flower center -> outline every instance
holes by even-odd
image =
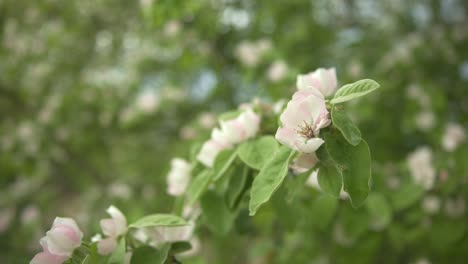
[[[307,123],[308,122],[304,121],[304,125],[298,127],[300,128],[296,130],[298,134],[308,139],[314,138],[315,137],[314,130],[312,125]]]

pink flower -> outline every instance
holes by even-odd
[[[98,241],[98,253],[102,255],[106,255],[112,252],[116,248],[117,244],[117,240],[119,236],[124,235],[127,231],[127,221],[125,217],[119,209],[112,205],[107,209],[107,213],[112,217],[100,220],[100,225],[103,232],[107,237]]]
[[[47,238],[43,237],[40,241],[40,243],[44,251],[37,254],[36,254],[30,262],[30,264],[61,264],[68,258],[65,256],[55,255],[50,252],[48,248],[47,242]]]
[[[174,196],[178,196],[182,195],[185,191],[188,185],[189,181],[191,177],[191,171],[192,167],[188,162],[183,159],[178,158],[174,158],[171,162],[171,169],[167,177],[167,182],[168,186],[167,191],[170,195]]]
[[[303,153],[313,153],[324,143],[323,139],[318,137],[321,128],[327,127],[331,122],[324,98],[322,94],[316,90],[311,89],[298,91],[294,94],[292,99],[288,104],[286,108],[279,118],[282,123],[282,127],[279,128],[275,136],[278,141],[294,150]]]
[[[67,218],[56,217],[53,223],[52,227],[40,241],[40,243],[43,249],[43,252],[36,254],[30,263],[33,264],[59,264],[63,262],[72,255],[73,251],[81,245],[81,241],[83,234],[73,219]]]
[[[303,90],[316,89],[320,91],[324,96],[332,96],[337,88],[337,83],[336,72],[335,68],[323,69],[325,68],[319,68],[313,72],[303,75],[298,75],[297,80],[297,86],[298,90]]]
[[[215,159],[219,152],[231,148],[235,145],[255,136],[259,129],[260,117],[250,109],[247,109],[238,116],[236,118],[220,122],[220,128],[213,129],[210,140],[206,141],[202,147],[197,157],[198,160],[208,167],[212,167]]]

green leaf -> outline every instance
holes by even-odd
[[[226,190],[225,199],[228,205],[231,209],[235,208],[241,199],[244,192],[246,188],[245,189],[248,178],[248,175],[249,169],[247,166],[243,165],[243,166],[236,169],[230,179],[229,186],[230,187]]]
[[[190,242],[184,241],[178,241],[173,243],[172,242],[170,253],[172,254],[176,254],[184,252],[192,249],[192,244],[191,246]]]
[[[392,205],[395,210],[403,210],[411,206],[417,202],[423,196],[425,192],[423,188],[420,186],[416,184],[411,182],[408,182],[404,184],[391,196],[391,199]]]
[[[109,258],[108,264],[125,264],[125,256],[126,248],[125,239],[123,238],[121,238],[116,248],[112,253]]]
[[[224,175],[235,159],[237,155],[237,151],[234,149],[229,149],[223,151],[218,154],[214,162],[212,170],[213,172],[213,181],[217,181],[219,179]]]
[[[211,171],[209,170],[205,170],[201,172],[197,175],[197,176],[193,178],[190,184],[187,189],[187,195],[188,203],[189,205],[193,205],[199,198],[204,192],[207,188],[211,180],[213,175]]]
[[[371,218],[371,225],[375,228],[379,230],[383,229],[390,224],[392,217],[392,209],[390,205],[385,196],[379,193],[371,193],[367,199],[366,206]]]
[[[152,214],[154,215],[149,215],[141,218],[135,222],[129,225],[129,227],[134,228],[154,227],[157,226],[183,226],[188,224],[184,219],[180,217],[175,215],[165,214]]]
[[[302,189],[303,189],[307,180],[310,176],[312,172],[312,171],[317,168],[313,168],[304,172],[299,174],[292,177],[288,177],[287,182],[287,193],[286,202],[291,203],[295,198],[300,191]]]
[[[249,206],[250,215],[254,215],[261,205],[265,203],[270,199],[272,195],[279,187],[288,173],[288,167],[290,159],[292,158],[295,152],[288,148],[283,145],[274,155],[269,161],[267,161],[260,171],[258,175],[254,178],[250,194],[251,194]]]
[[[90,252],[83,260],[81,263],[84,264],[106,264],[109,257],[110,256],[104,256],[100,255],[96,252]]]
[[[362,205],[369,193],[372,179],[371,176],[371,158],[369,148],[366,142],[363,140],[356,146],[351,145],[338,133],[331,131],[331,133],[324,133],[326,147],[328,152],[336,163],[338,164],[342,172],[343,178],[344,189],[349,195],[353,207],[358,207]]]
[[[381,86],[373,80],[369,79],[363,79],[351,84],[347,84],[341,87],[336,93],[334,97],[330,102],[332,104],[336,104],[348,101],[365,95],[375,90]]]
[[[167,259],[169,250],[172,246],[169,244],[164,244],[163,246],[158,249],[152,247],[146,246],[140,247],[133,251],[133,253],[131,259],[131,264],[161,264],[165,263],[166,259]]]
[[[271,157],[272,153],[275,153],[278,149],[279,145],[276,139],[272,136],[264,136],[255,140],[247,141],[243,143],[239,146],[238,153],[241,160],[250,167],[255,169],[260,170],[263,166]]]
[[[325,193],[337,198],[339,197],[343,184],[343,177],[341,172],[335,164],[331,163],[325,163],[319,166],[318,177],[318,182],[322,190]]]
[[[203,218],[210,229],[217,234],[223,235],[227,233],[232,227],[235,215],[228,209],[226,205],[222,196],[218,194],[214,191],[209,190],[201,197],[200,202],[201,207],[203,214]]]
[[[311,215],[315,216],[313,220],[314,225],[318,227],[320,230],[324,230],[330,223],[334,216],[336,212],[338,204],[338,200],[335,198],[328,195],[321,195],[314,201],[311,210]]]
[[[338,128],[344,137],[351,145],[355,146],[359,144],[361,140],[361,134],[359,130],[353,123],[345,113],[344,111],[339,110],[335,107],[334,107],[331,112],[332,120],[333,124]]]

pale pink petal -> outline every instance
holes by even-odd
[[[250,109],[249,109],[239,116],[239,121],[243,126],[246,133],[246,139],[253,137],[257,133],[259,128],[260,118],[257,114]]]
[[[52,229],[46,233],[48,249],[52,254],[63,256],[71,256],[74,249],[80,246],[81,242],[82,233],[76,233],[76,230],[72,227],[66,225],[56,224],[54,221],[54,225]]]
[[[107,255],[114,251],[114,250],[117,246],[117,242],[115,237],[109,237],[98,241],[97,247],[99,255]]]
[[[104,235],[109,236],[114,236],[116,233],[116,224],[114,220],[110,218],[108,218],[100,220],[100,225]]]
[[[121,211],[117,208],[115,206],[111,205],[107,210],[107,212],[112,218],[114,220],[115,230],[114,236],[117,236],[125,234],[127,230],[127,221],[125,217]]]
[[[312,139],[304,140],[297,140],[295,141],[295,145],[299,152],[306,153],[311,153],[316,151],[324,142],[324,140],[320,138],[310,138]]]
[[[61,256],[55,255],[49,252],[41,252],[37,254],[36,254],[30,262],[30,264],[61,264],[68,258],[65,256]]]
[[[197,160],[198,160],[203,164],[206,166],[211,168],[213,165],[214,161],[216,157],[219,153],[220,152],[226,148],[225,146],[220,144],[214,140],[209,140],[204,143],[198,155],[197,156]]]
[[[297,135],[298,136],[295,130],[289,127],[286,127],[284,126],[279,128],[278,129],[275,136],[275,137],[280,143],[289,147],[295,150],[297,150],[297,149],[294,143],[296,139]]]

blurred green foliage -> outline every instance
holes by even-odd
[[[322,67],[336,67],[340,85],[366,77],[376,80],[382,85],[380,92],[346,106],[372,150],[374,173],[374,192],[366,206],[353,210],[348,203],[324,197],[306,199],[311,191],[298,196],[297,206],[291,206],[282,198],[287,192],[281,189],[272,197],[274,201],[252,219],[243,210],[235,221],[235,230],[224,236],[216,236],[206,229],[199,230],[203,248],[197,263],[411,263],[425,257],[436,263],[463,263],[468,245],[466,229],[467,213],[453,217],[441,213],[429,216],[422,211],[420,201],[425,193],[412,183],[405,161],[409,153],[419,146],[430,146],[434,152],[434,166],[449,175],[447,181],[436,186],[432,192],[445,202],[454,201],[465,206],[467,198],[468,150],[466,142],[453,152],[443,151],[440,142],[448,122],[459,123],[466,131],[468,122],[468,2],[460,0],[347,0],[318,1],[165,0],[119,1],[2,0],[0,4],[0,194],[0,258],[7,263],[26,263],[39,248],[38,240],[56,215],[75,217],[88,238],[98,231],[98,223],[109,203],[119,206],[131,221],[145,214],[170,211],[174,202],[166,193],[165,179],[170,159],[175,156],[188,157],[190,144],[205,139],[210,131],[210,113],[218,114],[257,97],[270,102],[290,97],[294,90],[295,76]],[[278,61],[287,65],[286,73],[278,80],[272,67]],[[388,188],[388,181],[399,182],[398,188]]]

